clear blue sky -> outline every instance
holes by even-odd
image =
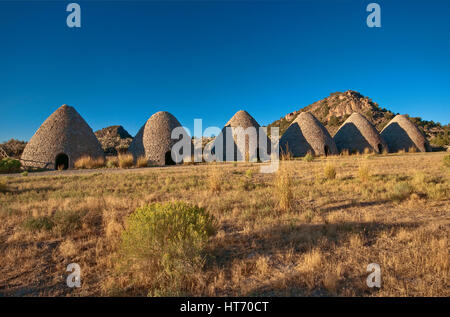
[[[82,10],[82,28],[73,30],[66,26],[66,6],[70,1],[0,1],[0,142],[12,138],[29,140],[41,123],[63,103],[74,106],[94,130],[111,125],[123,125],[133,136],[152,113],[161,110],[170,111],[184,125],[192,130],[194,118],[203,118],[205,126],[222,126],[238,109],[246,109],[262,125],[268,124],[284,115],[325,97],[335,91],[357,90],[390,110],[448,124],[450,119],[450,0],[420,1],[410,0],[368,1],[348,0],[320,1],[183,1],[78,1]],[[381,6],[382,28],[374,29],[366,27],[366,5],[377,1]]]

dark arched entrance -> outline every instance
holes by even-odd
[[[383,151],[382,145],[380,144],[378,144],[378,152],[380,155]]]
[[[324,152],[325,156],[328,156],[329,154],[329,149],[328,145],[325,145],[324,148]]]
[[[69,158],[65,153],[61,153],[57,155],[55,159],[55,169],[60,170],[67,170],[69,167]]]
[[[171,155],[171,151],[167,151],[165,154],[165,165],[175,165],[175,163],[172,158]]]

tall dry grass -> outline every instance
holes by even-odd
[[[118,164],[120,168],[128,168],[133,167],[134,163],[134,159],[132,154],[119,154],[118,157]]]
[[[293,159],[293,157],[292,153],[289,148],[289,144],[287,142],[285,149],[281,149],[280,154],[280,160],[284,161],[288,161]]]
[[[336,178],[336,168],[334,164],[330,162],[327,162],[324,167],[324,169],[323,171],[325,179],[332,180]]]
[[[140,168],[148,167],[148,160],[145,156],[141,156],[137,159],[136,166]]]
[[[221,191],[223,183],[223,179],[225,175],[223,171],[217,166],[215,166],[209,174],[208,183],[209,188],[211,192],[217,193]]]
[[[101,157],[97,158],[93,158],[89,156],[82,156],[74,162],[74,167],[77,169],[90,169],[101,168],[105,166],[105,159]]]
[[[293,172],[291,167],[287,164],[281,164],[278,171],[277,171],[274,179],[275,195],[277,201],[278,207],[281,211],[286,212],[292,210],[294,197],[292,188],[293,180]]]
[[[370,173],[369,165],[366,163],[361,163],[358,169],[358,176],[359,180],[363,182],[367,182],[369,181],[371,176]]]

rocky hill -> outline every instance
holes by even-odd
[[[27,143],[27,142],[14,139],[12,139],[8,141],[0,144],[0,146],[6,153],[9,157],[18,158],[20,158],[25,147]]]
[[[375,102],[356,91],[349,90],[345,92],[338,92],[332,93],[324,99],[317,101],[312,104],[298,110],[290,113],[270,124],[268,127],[276,126],[280,126],[280,137],[300,112],[309,111],[313,113],[324,125],[333,137],[341,124],[354,112],[361,113],[381,131],[384,127],[396,114],[384,108],[382,108]],[[409,117],[425,134],[430,140],[440,146],[448,145],[449,135],[449,125],[443,126],[439,123],[432,121],[425,121],[418,117]]]
[[[95,134],[100,142],[105,153],[105,155],[116,155],[120,153],[126,152],[133,139],[131,135],[120,125],[115,125],[117,126],[112,126],[104,128],[95,132]]]

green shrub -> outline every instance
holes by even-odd
[[[189,293],[193,282],[193,274],[201,269],[204,263],[204,252],[208,238],[215,233],[214,219],[203,208],[179,202],[161,204],[156,203],[139,208],[127,218],[127,229],[123,232],[120,250],[123,262],[121,268],[134,277],[135,283],[142,284],[141,287],[148,287],[148,296],[159,296],[164,295],[168,296],[185,294]],[[146,276],[141,276],[143,271]]]
[[[314,155],[309,152],[304,156],[303,160],[307,162],[312,162],[314,159]]]
[[[28,171],[25,171],[20,174],[25,177],[28,176]]]
[[[0,162],[0,173],[16,173],[20,171],[21,166],[21,162],[18,160],[10,158],[3,158]]]
[[[444,164],[444,166],[448,167],[449,169],[450,167],[450,155],[446,155],[443,160]]]
[[[246,177],[251,179],[252,178],[254,174],[254,170],[250,169],[246,171],[245,174]]]

